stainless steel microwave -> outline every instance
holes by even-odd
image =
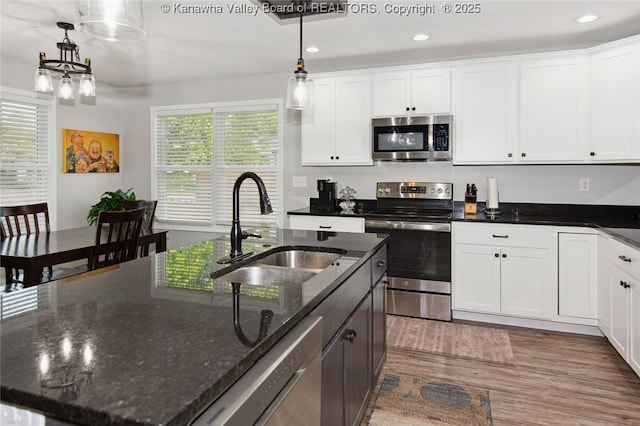
[[[373,139],[372,156],[373,160],[386,161],[451,161],[453,154],[453,115],[430,115],[428,116],[409,116],[372,119],[372,131]]]

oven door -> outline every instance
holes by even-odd
[[[422,280],[451,282],[451,223],[435,223],[409,222],[386,220],[366,219],[365,224],[365,231],[388,234],[387,267],[387,274],[392,277],[412,278]]]

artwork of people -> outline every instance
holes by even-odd
[[[119,172],[119,135],[117,134],[95,132],[72,129],[63,129],[63,149],[64,147],[63,169],[64,173],[115,173]]]

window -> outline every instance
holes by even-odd
[[[213,104],[178,107],[152,107],[154,144],[153,196],[158,199],[157,217],[162,223],[214,227],[218,225],[230,225],[232,218],[232,191],[236,178],[245,171],[252,171],[259,175],[264,182],[270,197],[274,212],[270,215],[260,215],[257,187],[252,181],[243,184],[240,192],[241,218],[243,225],[274,227],[279,224],[282,171],[281,157],[282,135],[282,100]]]
[[[19,92],[3,88],[0,92],[0,205],[16,205],[48,202],[50,212],[56,211],[52,205],[55,174],[54,169],[51,165],[52,151],[51,146],[52,142],[51,131],[54,122],[53,113],[54,108],[50,101],[39,100],[30,94],[23,94]]]

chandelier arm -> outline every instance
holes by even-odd
[[[80,63],[68,61],[50,60],[40,60],[41,65],[40,67],[48,70],[62,73],[67,72],[70,74],[91,74],[91,67],[87,65]],[[70,68],[66,70],[63,68],[67,64]]]

